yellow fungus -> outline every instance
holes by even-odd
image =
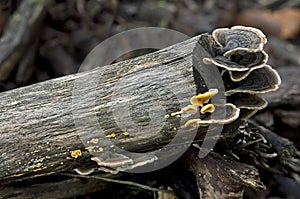
[[[209,102],[210,98],[217,94],[218,92],[218,90],[216,89],[209,89],[209,91],[202,94],[198,94],[197,96],[193,96],[190,100],[190,103],[195,106],[201,106],[201,108],[204,104]]]
[[[82,156],[82,153],[80,149],[72,151],[71,152],[71,156],[74,158],[78,158],[76,157]]]
[[[171,115],[172,117],[182,113],[181,111],[177,111],[179,112],[171,113]]]
[[[172,117],[183,113],[197,112],[197,106],[191,105],[189,105],[187,106],[182,109],[180,109],[182,110],[177,112],[171,113],[171,115]]]
[[[190,119],[192,120],[188,120],[185,124],[186,128],[188,126],[198,127],[198,121],[201,119]]]
[[[168,114],[164,116],[165,119],[169,119],[170,117],[170,115]]]
[[[42,166],[42,163],[37,163],[35,166],[38,168]]]
[[[115,135],[117,134],[113,133],[105,136],[107,137],[105,138],[115,138],[117,136]]]
[[[201,114],[203,114],[207,112],[211,113],[215,111],[215,106],[212,104],[208,104],[204,106],[203,106],[200,111]]]
[[[84,149],[88,150],[89,152],[93,152],[92,151],[94,147],[93,146],[89,146]]]
[[[195,112],[197,112],[197,106],[189,105],[187,106],[182,109],[182,113]]]
[[[129,134],[130,133],[126,132],[121,133],[126,136],[129,135]]]
[[[90,140],[90,143],[97,144],[99,140],[100,139],[94,138]]]
[[[190,103],[193,105],[189,105],[185,107],[179,111],[172,113],[171,114],[172,117],[183,113],[196,113],[197,111],[197,107],[201,106],[202,108],[204,104],[209,102],[210,98],[217,94],[218,92],[218,90],[216,89],[209,89],[209,91],[202,94],[197,94],[199,95],[194,96],[190,99]],[[166,115],[165,118],[167,119],[169,115]]]
[[[105,150],[101,147],[99,147],[98,150],[98,152],[103,152]]]

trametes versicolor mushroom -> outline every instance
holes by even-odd
[[[240,26],[235,26],[230,29],[226,28],[215,29],[208,40],[214,42],[207,45],[208,46],[213,46],[213,52],[210,57],[203,58],[203,64],[213,64],[218,67],[223,79],[225,87],[225,95],[227,96],[226,111],[226,116],[223,118],[213,118],[207,117],[190,120],[186,122],[185,126],[197,126],[202,124],[219,123],[225,124],[230,123],[237,119],[239,117],[243,120],[247,119],[257,112],[257,111],[266,107],[268,103],[261,97],[258,94],[269,92],[277,89],[281,82],[279,75],[272,67],[266,64],[268,59],[267,53],[263,50],[263,46],[266,44],[267,40],[264,34],[259,30],[255,28]],[[209,89],[207,92],[199,94],[191,98],[190,102],[192,104],[175,113],[171,114],[171,116],[188,112],[197,112],[199,107],[201,116],[207,113],[212,113],[216,110],[218,110],[218,106],[210,103],[210,98],[218,93],[218,89]],[[205,39],[203,39],[202,46],[204,41],[205,44]]]

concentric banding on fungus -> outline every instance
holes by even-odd
[[[217,29],[212,32],[213,39],[223,48],[220,50],[220,54],[222,54],[229,50],[230,50],[241,47],[242,48],[246,48],[262,50],[264,45],[267,41],[266,36],[259,30],[255,28],[242,26],[235,26],[230,29],[228,28],[221,28]]]
[[[267,63],[268,59],[268,55],[265,51],[261,50],[261,51],[244,48],[237,48],[224,53],[224,56],[229,58],[232,62],[234,62],[251,69],[252,68],[256,68],[261,67]]]
[[[231,80],[236,82],[241,81],[244,79],[254,70],[265,67],[268,60],[268,54],[264,51],[258,51],[260,52],[264,55],[263,56],[260,62],[257,62],[257,64],[250,67],[249,66],[249,70],[245,71],[229,71],[229,73]]]
[[[251,55],[247,55],[249,56],[244,58],[244,63],[240,63],[242,62],[239,60],[235,60],[232,58],[231,60],[238,63],[242,64],[246,64],[249,62],[255,62],[259,63],[263,61],[260,60],[265,60],[265,62],[266,62],[268,58],[268,54],[263,50],[246,48],[237,47],[239,48],[235,48],[224,53],[223,56],[230,58],[231,56],[236,55],[236,56],[238,55],[243,58],[243,56],[247,56],[245,55],[249,54]],[[239,59],[241,59],[240,57]]]
[[[222,56],[218,56],[211,58],[204,58],[203,61],[206,64],[214,64],[229,71],[243,72],[247,75],[253,70],[263,67],[266,63],[268,59],[268,55],[264,51],[260,51],[243,48],[239,48],[229,51]]]
[[[230,79],[235,82],[241,81],[247,77],[251,72],[252,71],[256,69],[258,68],[256,68],[252,70],[242,71],[228,71],[230,76]]]
[[[260,110],[266,107],[268,103],[267,102],[265,99],[260,96],[255,94],[243,93],[237,93],[228,97],[228,101],[236,105],[237,108],[243,109],[256,110]]]
[[[223,68],[228,71],[247,71],[250,69],[248,68],[243,66],[237,63],[233,62],[228,58],[223,56],[217,56],[213,58],[203,58],[203,63],[206,64],[213,64],[221,68]]]
[[[278,89],[280,84],[281,84],[281,80],[279,75],[276,70],[274,70],[271,66],[267,65],[265,65],[265,67],[257,69],[253,71],[244,79],[238,82],[233,82],[227,81],[225,85],[226,89],[225,95],[229,96],[235,93],[248,93],[252,94],[265,93],[272,91],[274,91]]]
[[[240,108],[240,118],[243,119],[248,119],[252,116],[259,110],[264,109],[268,104],[266,100],[260,96],[255,94],[243,93],[237,93],[228,97],[228,101],[229,101],[234,104],[239,108]]]
[[[226,124],[230,123],[234,121],[239,117],[240,109],[235,106],[236,105],[229,103],[227,103],[223,105],[216,105],[215,103],[215,109],[214,118],[197,119],[193,119],[189,120],[185,123],[185,126],[194,126],[196,127],[200,125],[211,124],[215,123],[222,124]],[[223,114],[220,113],[222,113],[225,111],[226,115],[227,116],[223,117]]]

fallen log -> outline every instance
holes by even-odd
[[[111,172],[130,170],[145,165],[158,169],[155,164],[156,156],[152,154],[141,156],[137,153],[164,150],[168,150],[159,158],[169,160],[164,165],[170,164],[170,159],[183,153],[192,142],[197,133],[196,141],[201,143],[207,132],[207,126],[201,126],[197,129],[190,126],[183,128],[184,124],[198,124],[216,121],[218,128],[228,121],[232,122],[223,129],[220,146],[225,146],[223,152],[228,152],[238,160],[239,158],[231,149],[244,152],[244,155],[258,153],[255,157],[256,165],[268,168],[267,159],[281,154],[268,154],[261,151],[269,148],[264,137],[258,138],[260,131],[254,133],[237,118],[239,109],[232,105],[231,117],[190,120],[190,114],[184,114],[176,116],[178,112],[184,113],[182,108],[188,105],[191,98],[200,92],[204,85],[200,85],[199,76],[195,77],[195,71],[193,67],[193,54],[196,43],[209,44],[205,49],[214,52],[208,34],[202,37],[209,40],[198,41],[201,35],[159,51],[129,60],[106,66],[98,67],[92,70],[47,81],[6,92],[0,94],[0,181],[6,193],[13,194],[11,184],[50,175],[74,170],[81,175],[87,175],[98,169]],[[245,187],[256,188],[260,190],[266,188],[259,180],[257,171],[254,167],[239,163],[215,154],[208,156],[202,163],[194,150],[185,157],[189,162],[189,167],[194,173],[198,181],[198,189],[203,198],[208,198],[210,194],[217,197],[229,193],[238,193],[233,197],[240,198]],[[239,92],[262,92],[274,90],[280,83],[277,73],[269,66],[265,66],[265,60],[260,64],[262,68],[250,73],[252,69],[248,68],[249,72],[239,71],[238,65],[221,66],[232,73],[225,73],[224,78],[228,80],[226,93],[237,101],[244,97],[248,102],[250,97],[257,100],[257,104],[244,104],[240,101],[240,107],[261,109],[264,105],[263,101],[253,95],[234,95]],[[199,184],[205,172],[221,181],[229,179],[222,184],[215,184],[214,179],[207,179],[208,186]],[[90,181],[92,186],[82,191],[87,193],[107,187],[99,183],[99,189],[93,189],[98,182]],[[23,198],[22,193],[32,194],[27,186],[19,187],[17,198]],[[206,60],[213,63],[220,64],[225,57],[219,57]],[[254,53],[247,50],[241,53],[249,53],[253,56],[264,57],[264,53],[260,51]],[[236,81],[242,86],[250,80],[254,80],[250,87],[239,87]],[[248,139],[254,139],[247,142],[236,138],[236,133]],[[44,185],[52,189],[64,181]],[[123,150],[134,152],[132,157],[118,151]],[[49,191],[40,192],[45,197],[49,197]],[[213,134],[210,141],[217,140],[218,136]],[[82,185],[71,180],[75,188]],[[39,186],[34,183],[32,187],[39,191]],[[176,136],[177,142],[166,148],[173,141]],[[247,114],[244,114],[244,121],[247,121]],[[71,192],[67,197],[75,197]],[[220,194],[215,190],[221,189]],[[237,80],[232,82],[229,78]],[[210,90],[207,94],[215,92]],[[233,163],[229,166],[228,161]],[[280,140],[279,136],[275,138]]]
[[[95,166],[95,162],[90,160],[91,156],[84,141],[92,139],[94,134],[101,133],[98,129],[105,129],[106,136],[113,133],[117,135],[112,141],[125,149],[133,151],[146,151],[161,147],[172,139],[176,132],[175,128],[178,123],[178,117],[166,124],[163,115],[180,110],[179,104],[187,105],[191,96],[196,93],[196,87],[193,76],[191,55],[198,36],[182,43],[141,57],[107,66],[99,67],[91,71],[66,76],[5,92],[0,94],[0,152],[1,156],[0,169],[0,182],[8,183],[14,180],[19,180],[73,169],[83,165],[84,167]],[[150,114],[154,114],[154,118],[159,118],[158,122],[162,122],[163,124],[156,123],[157,128],[165,127],[161,132],[153,128],[142,128],[141,132],[133,137],[128,129],[121,131],[115,124],[115,118],[124,121],[129,121],[138,116],[124,115],[112,115],[111,107],[115,106],[119,107],[128,106],[128,101],[132,110],[143,111],[153,106],[154,101],[166,104],[156,104],[158,108],[152,108]],[[139,84],[125,84],[128,90],[142,89],[131,96],[122,96],[116,104],[116,100],[110,100],[119,95],[113,88],[122,77],[124,81],[144,82]],[[98,124],[85,126],[81,129],[74,123],[82,118],[88,118],[96,114],[98,118]],[[142,117],[136,123],[141,126],[146,126],[150,117]],[[82,131],[89,132],[90,138],[81,138]],[[80,156],[73,156],[72,151],[81,150]],[[113,142],[101,142],[108,144],[97,147],[104,149]],[[100,79],[95,85],[94,81],[95,77]],[[96,102],[92,100],[92,96],[97,96]],[[80,86],[78,82],[84,82],[85,86]],[[98,139],[107,140],[105,135]],[[85,111],[78,114],[78,108]],[[166,110],[160,111],[162,105]],[[122,134],[126,130],[129,135]],[[75,99],[80,96],[82,101]],[[173,90],[178,92],[174,96]],[[186,132],[192,130],[187,127]],[[136,89],[137,85],[142,87]],[[133,112],[134,115],[140,112]]]

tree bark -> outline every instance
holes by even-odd
[[[165,114],[177,111],[189,103],[189,99],[196,93],[196,87],[193,76],[191,55],[198,36],[191,39],[162,50],[140,57],[111,65],[96,68],[90,71],[62,77],[9,91],[0,94],[0,176],[1,183],[8,183],[14,180],[19,180],[73,169],[79,167],[95,167],[96,163],[90,160],[92,154],[104,152],[113,144],[124,149],[137,152],[153,150],[161,147],[170,141],[178,131],[175,129],[188,118],[179,118],[175,117],[168,120],[164,118]],[[183,140],[189,139],[189,132],[195,130],[188,128],[181,130]],[[82,154],[71,154],[77,150],[81,150]],[[111,135],[111,140],[104,136]],[[144,162],[150,161],[146,159],[139,161]]]

